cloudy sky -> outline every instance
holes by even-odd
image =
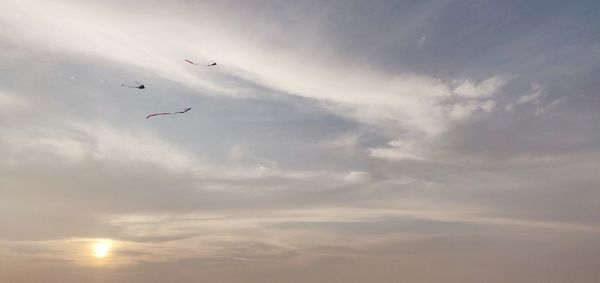
[[[596,1],[364,1],[358,0],[208,1],[180,0],[85,1],[1,0],[0,5],[0,282],[121,283],[162,282],[521,282],[600,282],[600,247],[600,3]],[[149,113],[179,111],[187,107],[193,108],[183,115],[144,118]],[[120,87],[135,80],[145,83],[145,90]],[[184,59],[220,65],[209,68],[187,64]]]

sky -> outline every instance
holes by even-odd
[[[291,0],[206,1],[178,0],[85,1],[1,0],[0,9],[0,282],[121,283],[162,282],[448,282],[600,282],[600,243],[600,5],[599,1],[484,1],[436,0],[417,1]],[[150,113],[179,111],[192,107],[186,114],[145,118]],[[144,82],[146,89],[123,88],[134,81]],[[190,65],[184,59],[204,64],[219,63],[213,67]]]

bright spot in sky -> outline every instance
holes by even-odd
[[[108,241],[102,241],[94,244],[94,256],[98,258],[103,258],[107,257],[111,247],[111,243]]]

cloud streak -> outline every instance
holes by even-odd
[[[599,227],[598,178],[600,135],[596,78],[592,74],[599,67],[596,4],[554,2],[505,2],[473,3],[439,0],[415,3],[347,1],[147,1],[86,3],[74,0],[53,3],[35,0],[7,0],[0,3],[0,181],[0,282],[110,282],[129,283],[154,281],[285,282],[391,282],[400,277],[409,281],[454,282],[510,281],[515,282],[591,282],[596,277]],[[109,239],[114,245],[109,257],[99,260],[91,255],[94,242]],[[150,113],[190,106],[194,111],[164,119],[143,119]],[[145,82],[146,90],[134,92],[119,85],[133,79]],[[183,61],[217,61],[215,68],[199,68]]]

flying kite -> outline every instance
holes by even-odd
[[[193,108],[189,107],[187,109],[186,107],[183,111],[171,112],[156,113],[148,115],[146,118],[147,119],[154,116],[165,115],[182,114],[187,112]]]
[[[137,86],[129,85],[121,84],[121,86],[125,87],[134,88],[141,89],[145,89],[145,88],[144,84],[140,83],[141,82],[133,81],[139,85]]]
[[[218,63],[214,62],[210,64],[206,65],[200,64],[195,63],[187,59],[185,59],[183,60],[191,64],[201,66],[216,66],[217,64]]]

